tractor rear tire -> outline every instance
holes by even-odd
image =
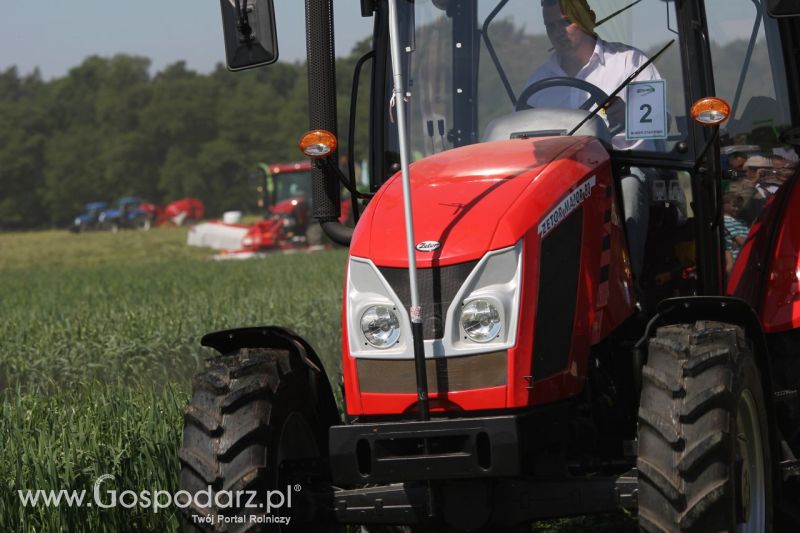
[[[205,496],[182,510],[183,531],[244,531],[279,530],[276,526],[234,522],[227,524],[201,522],[215,519],[217,515],[249,517],[263,512],[266,492],[278,490],[286,496],[288,481],[278,469],[283,459],[313,459],[328,454],[328,428],[339,421],[328,383],[320,384],[320,380],[326,380],[324,374],[313,371],[296,356],[285,350],[257,348],[240,350],[234,354],[217,357],[208,361],[206,369],[194,378],[192,398],[185,409],[182,447],[179,454],[181,463],[180,489],[193,496],[205,490],[211,493],[211,506],[205,506]],[[293,493],[293,510],[302,513],[313,513],[302,494]],[[238,491],[255,491],[242,493],[241,507],[228,506],[226,497]],[[314,524],[309,530],[324,530],[324,524]],[[224,491],[228,494],[220,496],[220,505],[216,501],[216,495]],[[291,525],[297,524],[299,517],[293,516]],[[271,515],[287,515],[279,510]]]
[[[647,363],[644,367],[639,415],[638,453],[639,489],[639,526],[650,532],[708,532],[727,531],[772,532],[772,484],[768,419],[759,371],[751,348],[741,328],[730,324],[700,321],[696,323],[661,327],[650,341]]]

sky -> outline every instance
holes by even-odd
[[[63,76],[90,55],[109,57],[118,53],[146,56],[152,60],[152,73],[180,60],[185,60],[189,69],[204,73],[212,71],[224,58],[224,53],[219,0],[10,0],[4,2],[0,19],[0,72],[16,65],[20,74],[28,74],[37,67],[45,80]],[[304,0],[274,0],[278,25],[279,52],[281,61],[305,61]],[[371,33],[370,19],[360,17],[360,0],[343,0],[336,4],[337,54],[342,55],[350,51],[354,43]]]

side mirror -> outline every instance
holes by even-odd
[[[773,17],[784,17],[800,15],[800,4],[795,0],[768,0],[768,12]]]
[[[275,22],[273,0],[220,0],[221,6],[227,66],[229,70],[235,71],[258,67],[274,63],[278,58],[277,36]]]

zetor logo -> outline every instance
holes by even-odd
[[[423,252],[432,252],[440,247],[440,243],[437,241],[424,241],[417,244],[416,247],[417,250]]]

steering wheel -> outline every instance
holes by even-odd
[[[557,87],[571,87],[590,93],[590,98],[580,106],[580,109],[589,110],[593,104],[599,106],[608,99],[608,96],[603,90],[591,83],[580,79],[565,77],[554,77],[541,80],[534,83],[529,86],[520,94],[515,107],[515,111],[519,111],[534,108],[527,103],[531,96],[536,93],[546,89]]]

